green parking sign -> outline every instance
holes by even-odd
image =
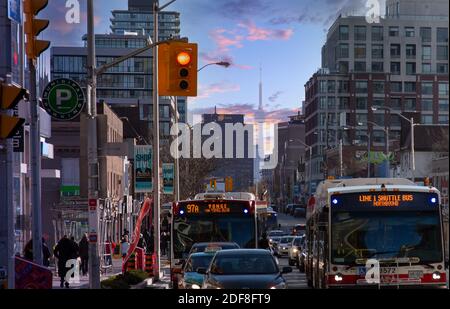
[[[43,107],[52,118],[59,120],[70,120],[75,118],[80,114],[84,107],[85,99],[83,91],[79,84],[70,79],[62,78],[60,79],[55,79],[48,84],[44,90],[42,97],[42,103]]]

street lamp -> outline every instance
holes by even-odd
[[[228,68],[231,64],[231,63],[224,61],[219,61],[221,62],[217,62],[209,63],[203,66],[200,69],[199,68],[197,72],[201,71],[203,69],[208,66],[212,65],[225,66],[223,67]]]
[[[303,141],[299,139],[290,139],[289,142],[299,141],[305,148],[309,150],[309,184],[308,186],[309,196],[311,196],[312,190],[311,183],[312,185],[312,147],[308,145]]]
[[[373,106],[371,107],[372,111],[375,111],[379,109],[382,110],[387,110],[391,113],[393,113],[399,116],[410,123],[411,129],[411,165],[412,181],[415,182],[415,162],[414,141],[414,126],[419,125],[414,123],[414,118],[412,117],[409,119],[400,113],[396,111],[393,111],[391,108],[387,107]]]
[[[386,139],[385,140],[386,161],[386,177],[388,177],[390,169],[389,154],[389,129],[388,127],[386,128],[377,124],[377,123],[371,121],[367,121],[367,123],[379,128],[385,132]]]

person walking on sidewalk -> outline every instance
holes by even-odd
[[[42,238],[42,246],[43,266],[48,267],[49,267],[51,254],[49,249],[46,243],[44,238]],[[24,249],[24,258],[30,261],[33,261],[33,243],[32,238],[26,245]]]
[[[79,254],[81,262],[81,271],[83,276],[87,276],[86,275],[88,271],[88,267],[89,249],[89,243],[87,238],[87,234],[84,234],[78,245],[79,247]]]
[[[76,248],[71,240],[65,234],[62,239],[59,241],[54,250],[54,255],[58,260],[58,274],[61,280],[60,287],[63,288],[65,283],[65,288],[69,288],[69,283],[65,278],[67,273],[69,269],[66,265],[67,261],[77,256]]]
[[[128,235],[124,235],[124,236],[121,241],[121,246],[120,244],[122,258],[125,258],[128,252],[128,251],[130,244],[128,240]]]

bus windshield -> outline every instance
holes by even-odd
[[[193,244],[199,242],[235,242],[242,248],[255,248],[255,220],[253,216],[225,215],[200,215],[202,216],[182,217],[178,217],[174,218],[173,235],[174,247],[174,258],[186,258]]]
[[[333,263],[346,265],[355,263],[356,259],[364,259],[373,258],[382,260],[396,258],[418,258],[420,263],[430,263],[442,261],[441,233],[440,228],[440,219],[438,211],[403,211],[399,212],[381,211],[374,212],[368,211],[347,211],[332,211],[332,229],[331,254]]]

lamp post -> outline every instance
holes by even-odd
[[[372,125],[381,129],[385,132],[385,137],[386,135],[385,142],[386,161],[386,177],[390,176],[389,175],[390,170],[389,153],[389,128],[386,128],[381,126],[376,123],[371,121],[367,121],[368,124],[372,124]]]
[[[399,116],[410,123],[411,137],[411,167],[412,181],[415,182],[415,161],[414,142],[414,127],[419,124],[414,123],[414,118],[412,117],[409,119],[400,113],[396,111],[392,111],[392,109],[388,107],[386,107],[372,106],[372,110],[375,111],[379,109],[382,110],[387,110],[391,113],[393,113]]]
[[[217,62],[209,63],[203,66],[199,69],[198,70],[197,72],[199,72],[206,67],[212,65],[225,66],[223,67],[228,68],[231,64],[231,63],[224,61],[219,61],[221,62]]]

